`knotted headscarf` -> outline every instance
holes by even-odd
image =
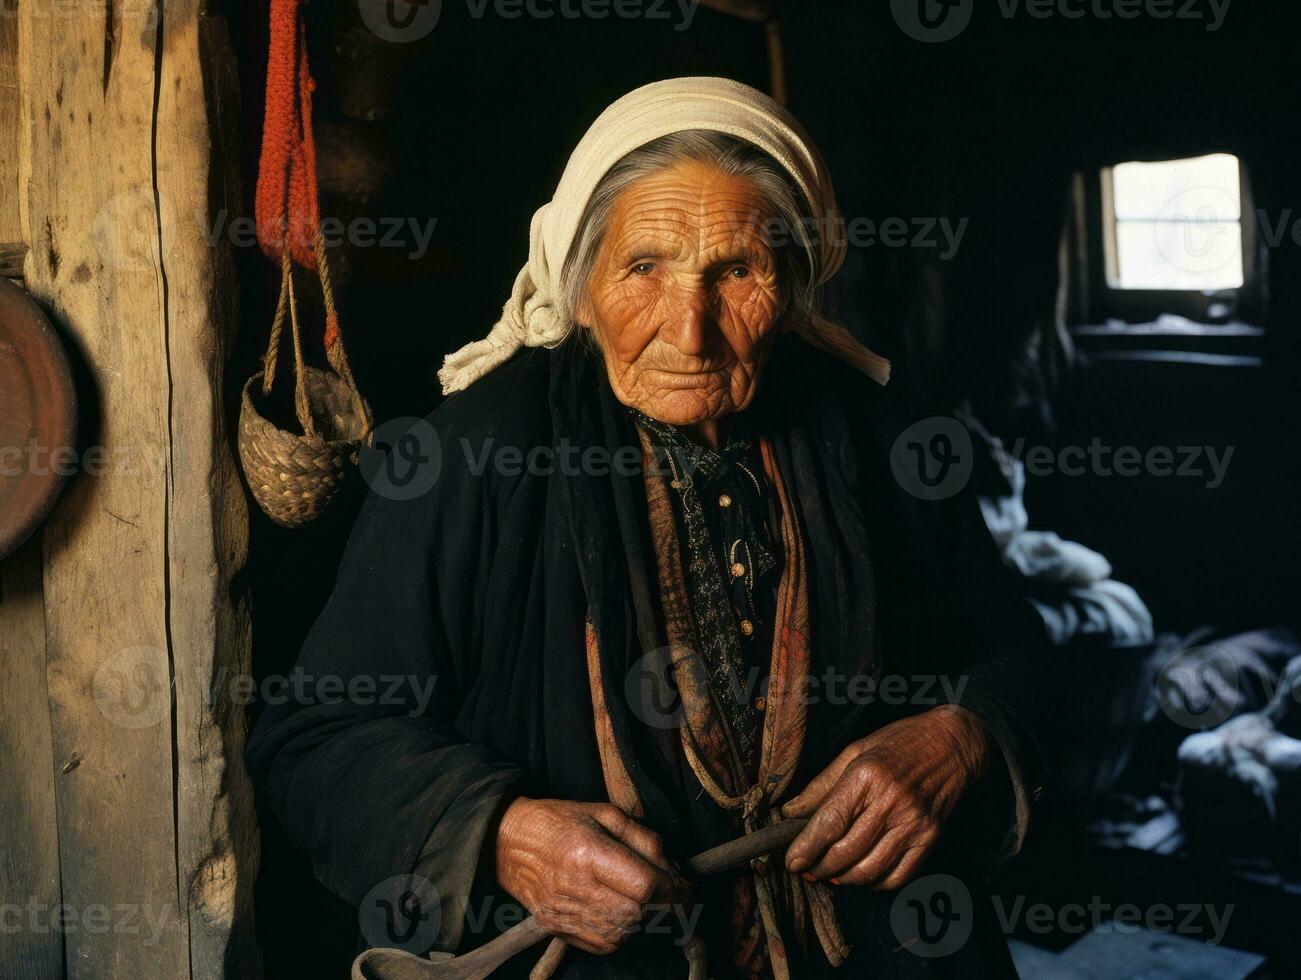
[[[754,88],[718,77],[688,77],[650,83],[618,99],[599,116],[572,153],[552,200],[538,209],[531,220],[529,259],[516,278],[511,295],[487,337],[471,343],[447,357],[439,373],[444,395],[463,389],[508,359],[522,347],[556,347],[574,327],[560,277],[589,200],[604,175],[625,155],[658,138],[682,131],[703,130],[728,134],[751,143],[771,156],[793,180],[819,230],[814,253],[816,284],[826,283],[842,265],[846,247],[844,230],[825,163],[806,132],[785,108]],[[795,331],[807,341],[842,358],[883,384],[889,379],[889,362],[862,345],[843,327],[818,317],[815,322],[794,324]]]

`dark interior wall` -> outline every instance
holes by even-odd
[[[1107,553],[1120,577],[1137,585],[1166,629],[1210,622],[1229,627],[1295,619],[1299,517],[1296,499],[1298,326],[1300,249],[1290,233],[1301,210],[1301,179],[1294,113],[1301,87],[1294,46],[1299,17],[1294,5],[1237,0],[1216,32],[1203,20],[1035,19],[1024,10],[1009,20],[998,3],[976,4],[971,25],[954,41],[931,45],[903,36],[887,4],[809,4],[792,11],[785,22],[793,107],[816,135],[832,167],[846,216],[968,221],[960,249],[946,262],[935,248],[853,249],[833,296],[840,315],[896,359],[897,381],[923,410],[945,411],[964,397],[996,433],[1058,450],[1065,446],[1211,446],[1233,455],[1223,484],[1210,489],[1203,479],[1060,475],[1031,480],[1031,523],[1077,538]],[[1252,321],[1268,330],[1262,341],[1207,349],[1263,357],[1263,367],[1120,361],[1084,354],[1066,375],[1053,376],[1051,345],[1040,349],[1042,371],[1021,356],[1028,342],[1052,338],[1059,280],[1058,253],[1069,175],[1077,170],[1095,182],[1099,166],[1135,159],[1163,159],[1228,151],[1242,157],[1262,220],[1290,231],[1267,251],[1269,305]]]
[[[1287,5],[1235,0],[1220,31],[1195,22],[1004,19],[997,4],[981,2],[966,33],[947,44],[922,44],[902,34],[885,2],[828,1],[781,5],[791,103],[827,156],[847,218],[966,221],[959,249],[855,247],[829,297],[839,316],[897,362],[895,384],[924,412],[945,412],[965,397],[996,432],[1036,443],[1236,447],[1227,480],[1214,490],[1195,480],[1052,476],[1030,486],[1032,521],[1100,548],[1153,605],[1161,626],[1260,624],[1294,620],[1298,552],[1296,383],[1301,323],[1301,250],[1289,237],[1270,251],[1270,295],[1261,369],[1087,360],[1045,386],[1020,357],[1030,339],[1052,337],[1068,174],[1117,161],[1229,150],[1247,161],[1258,205],[1276,222],[1290,207],[1301,217],[1301,170],[1296,161],[1295,114],[1301,95],[1293,43],[1297,16]],[[439,402],[434,372],[445,353],[487,331],[526,255],[528,218],[548,197],[575,142],[604,105],[640,83],[677,74],[723,74],[766,88],[768,75],[761,29],[702,8],[683,31],[679,19],[553,19],[471,17],[467,3],[444,0],[437,28],[407,50],[383,48],[373,70],[397,72],[396,97],[388,119],[358,122],[338,110],[351,94],[335,33],[357,20],[356,3],[312,3],[309,10],[322,155],[371,154],[358,167],[373,177],[362,200],[325,194],[324,213],[436,224],[428,251],[345,245],[341,253],[344,327],[359,380],[379,419],[424,414]],[[284,674],[328,592],[356,505],[351,499],[312,527],[285,532],[255,512],[251,555],[256,669],[261,676]],[[258,901],[269,976],[344,976],[356,918],[312,883],[305,862],[267,825]],[[250,211],[260,133],[266,38],[262,4],[248,4],[232,12],[243,77],[245,179]],[[275,270],[254,248],[240,250],[245,318],[233,395],[261,352],[274,298]],[[1052,396],[1046,408],[1029,396],[1042,389]]]
[[[971,394],[987,366],[996,374],[1019,323],[1050,313],[1057,284],[1056,249],[1068,173],[1126,160],[1168,158],[1223,150],[1240,154],[1249,166],[1259,206],[1274,214],[1295,205],[1298,188],[1295,128],[1290,119],[1301,82],[1292,51],[1298,13],[1285,4],[1238,1],[1217,32],[1193,21],[1002,18],[999,3],[977,4],[972,24],[958,39],[942,44],[922,44],[902,35],[887,4],[812,4],[785,23],[793,106],[815,133],[836,174],[843,208],[848,215],[968,218],[968,232],[957,260],[942,266],[948,286],[952,393]],[[867,273],[848,276],[840,297],[843,315],[883,337],[897,351],[904,350],[918,283],[904,272],[933,258],[922,251],[874,249],[858,257]],[[1296,243],[1290,241],[1274,255],[1278,311],[1295,308]]]

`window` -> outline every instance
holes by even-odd
[[[1061,257],[1066,278],[1062,313],[1071,327],[1147,327],[1179,318],[1199,325],[1260,324],[1267,314],[1267,251],[1259,233],[1251,184],[1250,162],[1226,151],[1183,158],[1147,161],[1122,158],[1098,169],[1076,171],[1070,186],[1068,221],[1063,233]]]
[[[1107,286],[1121,290],[1208,291],[1239,289],[1244,283],[1242,197],[1238,157],[1221,153],[1189,159],[1158,162],[1126,162],[1102,170],[1103,227]]]

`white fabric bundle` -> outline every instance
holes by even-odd
[[[500,318],[487,336],[448,356],[438,374],[445,395],[464,388],[508,359],[523,346],[555,347],[574,328],[570,312],[565,309],[560,275],[590,197],[606,172],[626,154],[662,136],[689,130],[719,131],[743,139],[765,151],[787,171],[803,196],[818,231],[816,281],[823,284],[841,267],[847,246],[827,169],[818,151],[798,122],[771,98],[748,86],[724,78],[690,77],[651,83],[623,96],[604,111],[587,132],[571,156],[552,200],[536,211],[531,222],[529,259],[518,275]],[[809,342],[847,360],[882,384],[889,379],[889,362],[864,347],[842,327],[823,320],[813,324],[795,324],[795,330]]]

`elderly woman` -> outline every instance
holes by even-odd
[[[1027,739],[1010,706],[1010,661],[994,642],[1009,610],[996,554],[961,503],[928,503],[903,492],[891,475],[887,364],[819,314],[819,288],[840,267],[845,247],[830,181],[815,146],[786,111],[759,92],[725,79],[685,78],[644,86],[607,108],[574,151],[554,198],[533,217],[529,260],[490,336],[449,357],[440,377],[451,396],[428,420],[440,444],[433,490],[411,501],[372,492],[354,531],[331,599],[304,645],[298,698],[265,711],[248,753],[262,795],[334,893],[408,915],[412,929],[368,942],[398,944],[432,921],[419,946],[466,950],[504,926],[493,910],[514,899],[572,945],[565,977],[685,976],[680,944],[688,931],[706,942],[710,976],[991,976],[1012,968],[984,904],[924,895],[909,906],[975,933],[941,950],[929,923],[900,917],[893,895],[924,868],[963,873],[1016,846],[1025,827]],[[783,857],[687,886],[677,861],[784,816],[812,819]],[[313,696],[315,679],[330,677],[335,697]]]

